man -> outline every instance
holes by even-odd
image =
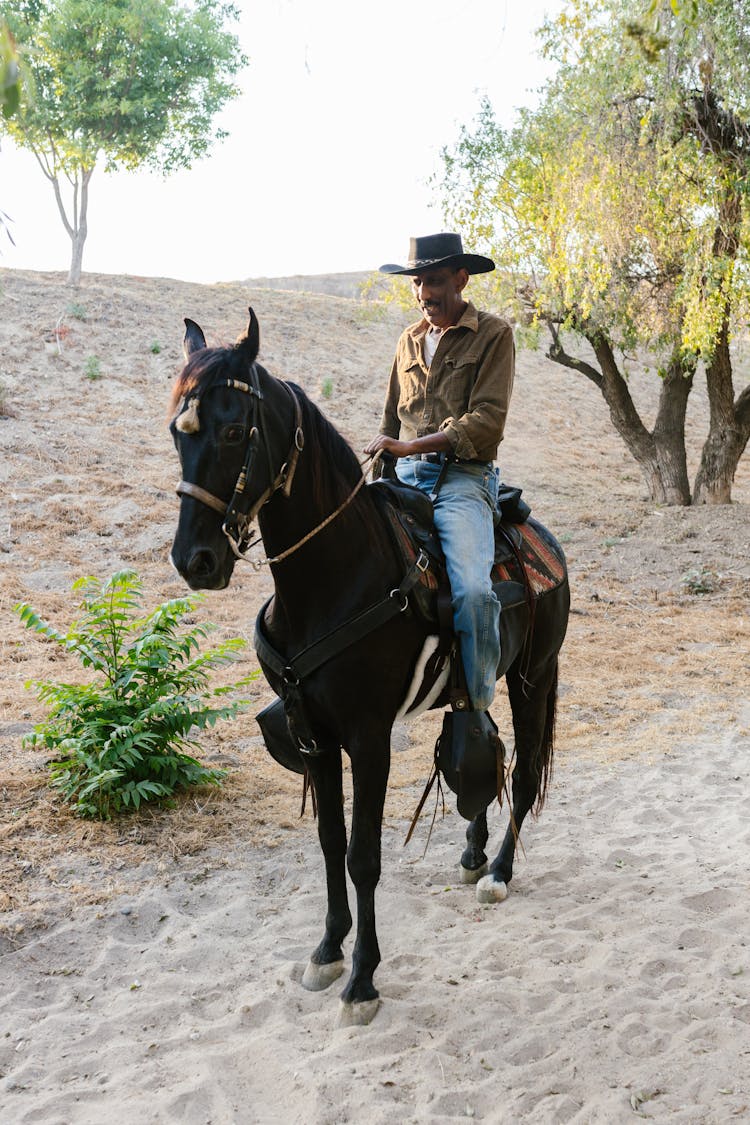
[[[411,239],[408,265],[381,265],[381,273],[410,276],[422,319],[405,330],[399,340],[391,372],[379,434],[366,448],[366,453],[388,452],[400,459],[396,468],[400,479],[431,494],[439,486],[434,502],[436,527],[444,550],[451,587],[455,630],[458,637],[472,710],[487,711],[493,698],[500,654],[499,605],[489,578],[494,554],[494,522],[499,476],[493,464],[503,435],[514,376],[515,351],[512,328],[506,320],[477,309],[462,296],[470,275],[494,270],[492,259],[464,252],[460,234],[444,233]]]

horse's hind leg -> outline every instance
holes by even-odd
[[[535,804],[540,808],[543,801],[552,761],[554,724],[557,690],[557,656],[541,668],[537,668],[532,682],[524,681],[515,666],[508,672],[507,681],[513,717],[516,759],[512,777],[512,816],[497,857],[491,864],[488,872],[477,884],[476,894],[479,902],[490,903],[503,901],[507,896],[507,886],[512,879],[516,845],[525,817]]]
[[[351,976],[341,996],[342,1003],[337,1026],[369,1024],[376,1012],[379,1004],[379,994],[373,983],[373,975],[380,961],[375,920],[375,891],[380,877],[382,818],[390,761],[388,734],[376,741],[372,736],[351,746],[353,793],[352,827],[347,858],[349,872],[356,889],[357,903],[357,932],[353,951]]]
[[[347,844],[343,805],[341,751],[330,751],[310,761],[309,766],[315,790],[318,814],[318,831],[325,862],[328,906],[327,910],[325,936],[313,953],[302,978],[302,985],[313,992],[327,987],[344,972],[344,961],[342,943],[353,925],[347,897],[345,862]]]
[[[461,857],[460,866],[460,874],[461,882],[465,884],[475,884],[487,873],[487,856],[484,850],[486,846],[488,838],[487,815],[485,810],[471,820],[466,830],[466,836],[467,846]]]

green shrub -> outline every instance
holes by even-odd
[[[714,593],[722,583],[719,575],[704,564],[702,567],[688,570],[681,578],[681,585],[686,592],[692,595],[698,595]]]
[[[85,374],[86,378],[92,381],[98,381],[102,376],[101,362],[98,356],[92,355],[87,357],[85,369]]]
[[[183,750],[197,744],[191,734],[237,714],[247,701],[226,701],[227,694],[247,685],[254,675],[225,687],[208,689],[208,671],[236,659],[243,640],[230,639],[205,652],[199,652],[200,644],[214,626],[197,624],[187,629],[180,624],[201,599],[197,594],[165,602],[148,615],[142,616],[142,586],[134,571],[116,572],[105,584],[93,577],[80,578],[72,588],[82,593],[81,616],[66,633],[58,632],[25,603],[14,607],[25,625],[78,657],[85,668],[94,670],[94,679],[84,685],[38,681],[27,684],[51,710],[45,722],[38,724],[26,744],[51,751],[55,757],[48,764],[54,785],[80,816],[105,819],[149,801],[163,801],[187,786],[219,783],[225,771],[206,768]]]
[[[158,341],[154,340],[150,345],[150,349],[151,353],[155,355],[160,354],[162,347]]]

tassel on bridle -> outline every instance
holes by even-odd
[[[200,400],[197,396],[189,399],[187,407],[178,417],[175,422],[176,428],[184,433],[195,433],[199,432],[200,426],[198,410]]]

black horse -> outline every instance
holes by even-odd
[[[179,573],[193,589],[224,589],[229,583],[235,562],[250,541],[250,526],[256,518],[275,583],[275,596],[265,611],[264,631],[276,651],[292,659],[369,607],[382,606],[403,580],[403,566],[383,528],[382,513],[371,486],[361,487],[362,471],[354,452],[299,387],[274,378],[256,362],[259,346],[258,322],[251,310],[248,331],[233,347],[209,348],[198,324],[186,319],[185,366],[173,388],[171,428],[182,466],[180,515],[171,558]],[[325,861],[328,901],[324,938],[313,952],[302,983],[312,990],[328,987],[344,970],[342,943],[353,925],[347,896],[345,862],[356,890],[357,926],[351,973],[343,993],[339,1023],[368,1023],[379,1004],[372,978],[380,959],[375,922],[374,896],[381,869],[381,823],[389,771],[391,731],[428,633],[420,617],[409,611],[384,615],[379,625],[305,675],[303,686],[306,719],[326,752],[307,758],[317,804],[319,837]],[[532,625],[506,673],[515,737],[512,822],[488,871],[484,849],[488,836],[485,811],[470,822],[461,863],[463,882],[476,882],[479,901],[501,901],[511,880],[517,834],[529,810],[541,808],[552,762],[558,659],[568,619],[569,594],[562,553],[548,532],[546,542],[558,560],[563,578],[535,601]],[[351,758],[353,805],[348,847],[342,799],[342,746]],[[261,661],[270,684],[280,696],[288,688],[277,668]]]

